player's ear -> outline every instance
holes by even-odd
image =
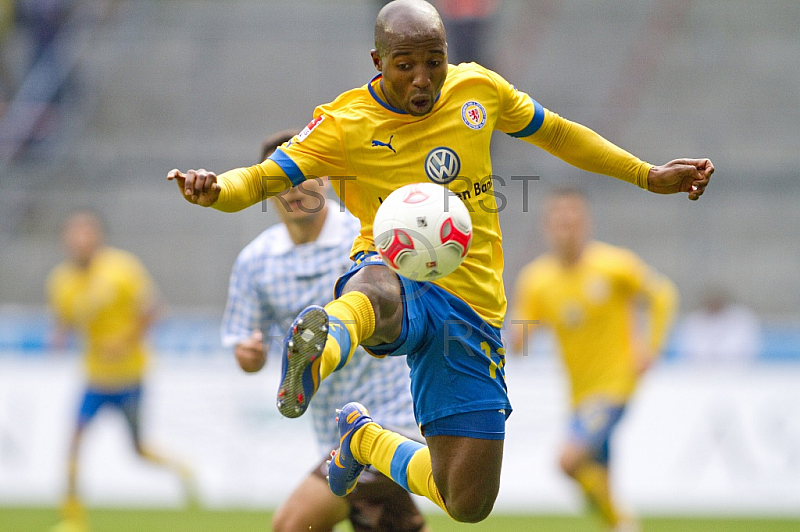
[[[382,63],[381,58],[379,53],[376,49],[372,49],[370,53],[373,63],[376,69],[380,72],[382,72]]]

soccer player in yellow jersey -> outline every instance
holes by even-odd
[[[525,354],[526,334],[540,324],[553,328],[571,384],[572,414],[569,438],[561,453],[560,464],[565,473],[576,480],[610,527],[619,532],[637,530],[635,521],[617,509],[609,490],[609,444],[614,429],[622,415],[640,374],[648,368],[663,346],[673,319],[677,301],[677,292],[672,282],[647,266],[631,251],[590,239],[590,215],[586,199],[579,189],[559,189],[549,196],[545,204],[544,226],[551,250],[525,267],[519,275],[515,292],[514,313],[515,320],[511,327],[514,351]]]
[[[415,416],[428,445],[414,443],[373,423],[363,405],[347,403],[338,417],[342,443],[329,467],[329,485],[337,496],[350,492],[367,463],[414,493],[426,496],[459,522],[477,522],[490,515],[499,487],[505,420],[510,413],[503,371],[504,360],[500,331],[506,308],[502,278],[503,260],[489,149],[492,132],[497,129],[542,148],[583,169],[613,176],[658,193],[688,193],[691,200],[700,198],[714,169],[708,159],[678,159],[659,167],[645,163],[586,128],[554,114],[496,74],[476,64],[448,65],[445,31],[437,10],[425,0],[394,0],[379,11],[371,59],[379,74],[364,86],[344,93],[331,103],[317,108],[306,128],[263,163],[218,175],[206,170],[170,171],[166,178],[175,179],[186,201],[224,211],[237,211],[314,176],[329,175],[340,198],[361,223],[361,231],[352,248],[354,268],[335,285],[336,299],[323,308],[309,308],[298,316],[285,341],[283,378],[278,392],[278,408],[284,416],[295,417],[304,413],[321,379],[346,364],[356,345],[361,344],[376,355],[406,355],[411,371]],[[402,185],[430,181],[445,186],[461,197],[471,210],[474,234],[469,254],[455,273],[429,284],[400,278],[382,263],[372,244],[372,220],[383,198]]]
[[[77,483],[79,447],[86,427],[102,407],[108,406],[120,411],[128,424],[136,451],[145,460],[171,469],[180,475],[187,488],[191,489],[189,473],[185,467],[161,456],[144,446],[140,437],[139,414],[142,384],[149,354],[144,342],[146,333],[157,313],[159,305],[151,278],[141,262],[130,253],[104,245],[104,229],[100,218],[91,211],[79,211],[68,217],[63,230],[63,240],[68,259],[54,268],[47,281],[48,296],[57,324],[53,343],[56,348],[63,347],[68,333],[72,330],[82,336],[87,383],[69,451],[67,494],[62,511],[64,520],[60,530],[83,530],[86,526],[85,516],[78,496]]]

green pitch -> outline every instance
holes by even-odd
[[[239,532],[270,531],[270,514],[266,512],[247,511],[173,510],[136,509],[130,510],[101,509],[89,509],[91,532]],[[599,532],[604,529],[594,519],[587,517],[495,515],[480,524],[468,525],[455,523],[444,516],[435,514],[427,516],[431,532],[455,532],[459,531],[480,532]],[[644,519],[644,532],[795,532],[800,530],[800,517],[793,519],[652,518]],[[0,532],[46,532],[57,522],[58,516],[56,509],[40,508],[0,508]],[[348,532],[350,527],[340,527],[338,532]]]

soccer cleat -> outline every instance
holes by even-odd
[[[337,410],[337,420],[340,436],[340,447],[331,454],[332,459],[328,464],[328,483],[331,490],[336,496],[343,497],[352,492],[356,485],[359,477],[366,465],[357,461],[353,455],[350,446],[352,435],[359,429],[372,421],[366,408],[358,402],[351,402],[344,406],[341,410]]]
[[[328,315],[322,307],[312,305],[303,310],[294,321],[284,340],[284,346],[282,356],[282,375],[277,397],[277,407],[282,415],[289,418],[299,417],[307,410],[309,403],[320,383],[320,371],[321,355],[327,340],[328,324]]]

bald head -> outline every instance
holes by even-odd
[[[378,53],[383,57],[394,43],[402,39],[440,38],[443,43],[445,39],[445,30],[440,15],[434,6],[424,0],[394,0],[382,8],[377,17],[375,28],[375,46]]]

